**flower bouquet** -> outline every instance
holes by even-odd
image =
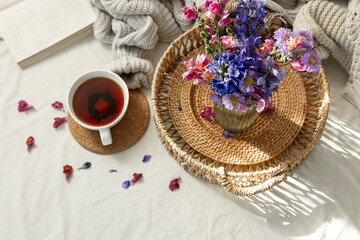
[[[198,54],[196,59],[190,59],[183,62],[188,70],[181,75],[184,79],[193,81],[194,85],[207,84],[212,88],[209,97],[214,104],[214,116],[211,107],[204,107],[204,111],[200,115],[205,118],[216,122],[226,130],[230,132],[238,132],[251,126],[258,114],[273,110],[273,104],[268,100],[279,86],[286,72],[280,68],[280,64],[291,64],[294,71],[318,72],[322,64],[313,49],[313,37],[308,31],[304,30],[293,31],[285,28],[280,28],[273,32],[273,38],[263,39],[260,34],[264,24],[265,4],[258,0],[240,0],[229,4],[227,0],[204,0],[199,7],[184,7],[180,9],[184,12],[184,17],[188,19],[196,19],[201,32],[201,37],[205,44],[205,54]],[[233,4],[233,11],[228,10],[230,4]]]

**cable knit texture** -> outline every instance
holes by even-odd
[[[294,29],[298,29],[303,28],[308,29],[316,41],[316,45],[315,50],[321,59],[326,59],[331,54],[349,74],[349,79],[343,92],[343,96],[360,109],[360,0],[351,0],[349,3],[348,10],[344,9],[332,2],[317,0],[315,1],[311,1],[301,8],[294,22]]]
[[[150,60],[152,56],[152,52],[158,40],[165,42],[171,42],[185,31],[193,26],[195,21],[183,18],[183,13],[179,10],[183,5],[192,6],[194,1],[168,0],[90,0],[90,3],[93,8],[97,18],[94,24],[94,36],[98,39],[107,44],[112,44],[112,61],[106,65],[104,67],[120,75],[126,82],[129,88],[132,89],[143,87],[150,88],[154,70]],[[198,0],[199,5],[202,0]]]

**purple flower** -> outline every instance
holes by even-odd
[[[293,38],[293,34],[291,30],[286,28],[280,28],[275,31],[274,30],[274,34],[273,38],[277,41],[276,42],[275,44],[278,46],[278,50],[281,55],[281,56],[285,56],[287,51],[289,50],[287,42],[292,36]]]
[[[78,170],[82,169],[86,169],[91,167],[91,162],[86,162],[81,166],[83,167],[78,168]]]
[[[20,100],[18,106],[18,111],[21,112],[25,111],[29,109],[32,109],[33,107],[33,106],[29,104],[24,100]]]
[[[212,107],[205,106],[203,111],[200,114],[201,117],[205,119],[207,119],[212,122],[216,121],[215,120],[213,116],[213,112],[211,108]]]
[[[29,152],[30,148],[34,145],[34,139],[31,135],[30,138],[29,136],[27,140],[26,141],[27,149]]]
[[[118,172],[118,171],[114,169],[111,169],[107,172],[111,173]]]
[[[216,94],[212,92],[209,94],[209,99],[215,103],[219,105],[220,105],[224,104],[222,102],[222,98]]]
[[[246,70],[243,78],[239,83],[239,87],[242,92],[247,93],[251,93],[255,91],[255,87],[254,89],[258,77],[256,71]]]
[[[307,52],[303,54],[300,60],[305,65],[307,73],[308,72],[317,72],[320,70],[321,66],[321,62],[319,58],[315,52],[313,51],[309,52]]]
[[[131,181],[131,184],[133,184],[137,182],[143,175],[142,173],[134,173],[133,176],[134,177]]]
[[[56,128],[62,124],[63,123],[67,121],[67,118],[66,117],[60,118],[61,117],[58,117],[54,118],[54,120],[53,127]]]
[[[170,182],[169,187],[169,188],[172,192],[173,191],[177,188],[178,190],[180,187],[180,186],[178,182],[180,178],[175,178]]]
[[[301,47],[309,49],[312,49],[313,47],[313,37],[307,30],[303,29],[299,29],[296,33],[296,37],[297,36],[304,38],[303,43],[302,41]]]
[[[227,131],[223,131],[222,134],[223,136],[227,138],[232,137],[237,135],[232,133],[231,133]]]
[[[177,102],[177,106],[178,110],[182,111],[183,110],[180,103],[180,101],[178,98]]]
[[[147,162],[151,159],[151,155],[144,155],[142,162]]]
[[[129,188],[130,184],[130,182],[131,181],[127,180],[123,182],[122,187],[125,189]]]
[[[230,110],[237,109],[235,110],[240,110],[243,105],[244,105],[246,100],[244,96],[239,93],[235,92],[232,94],[225,94],[222,98],[223,103],[226,108]]]
[[[64,104],[58,101],[56,101],[50,105],[54,108],[56,108],[62,110],[64,110],[63,105]]]

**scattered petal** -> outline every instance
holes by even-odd
[[[18,111],[20,112],[27,111],[25,110],[31,109],[34,107],[26,102],[27,101],[22,100],[20,102],[19,100]]]
[[[180,100],[178,98],[177,102],[177,106],[180,111],[182,111],[183,110],[180,104]]]
[[[110,173],[118,172],[118,171],[114,169],[110,169],[109,172]]]
[[[131,181],[127,180],[123,182],[122,187],[125,189],[129,188],[130,184],[130,182]]]
[[[59,117],[55,117],[54,120],[55,120],[53,124],[53,127],[56,128],[62,124],[63,123],[67,121],[67,118],[65,117],[61,118]]]
[[[26,140],[27,147],[28,152],[30,149],[34,144],[34,138],[31,136],[27,138],[29,139]]]
[[[213,116],[213,112],[211,107],[205,106],[203,111],[201,113],[200,111],[200,116],[205,119],[207,119],[212,122],[216,121],[215,120]]]
[[[151,159],[151,155],[144,155],[142,162],[147,162]]]
[[[179,189],[180,187],[179,183],[178,182],[180,178],[174,178],[174,179],[170,181],[169,188],[171,191],[175,190],[176,188]]]
[[[65,174],[66,178],[67,181],[68,179],[72,173],[72,166],[68,165],[64,165],[66,166],[63,166],[63,173]]]
[[[134,173],[133,176],[134,177],[131,181],[131,184],[133,184],[137,182],[143,175],[142,173]]]
[[[50,105],[54,108],[56,108],[62,110],[64,110],[63,105],[64,104],[58,101],[56,101]]]
[[[78,168],[79,170],[82,169],[86,169],[91,167],[91,162],[86,162],[81,166],[83,167]]]
[[[222,134],[224,137],[228,138],[234,136],[236,136],[236,134],[231,133],[227,131],[223,131]]]

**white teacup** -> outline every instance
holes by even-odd
[[[69,109],[69,112],[72,117],[77,123],[86,128],[92,130],[98,130],[100,134],[101,141],[104,146],[112,144],[112,139],[111,132],[110,128],[116,125],[124,116],[126,112],[128,106],[129,98],[129,91],[125,82],[116,74],[110,71],[106,70],[92,70],[94,71],[87,72],[79,76],[72,84],[68,92],[67,99],[67,105]],[[80,120],[75,113],[73,106],[73,101],[74,95],[79,86],[83,83],[88,80],[97,77],[104,77],[113,80],[119,86],[122,91],[124,99],[124,104],[120,114],[117,118],[113,119],[109,124],[102,126],[96,126],[90,125]]]

